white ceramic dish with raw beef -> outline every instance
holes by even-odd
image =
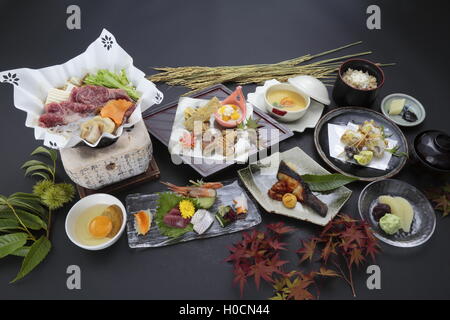
[[[119,46],[114,36],[104,28],[101,35],[81,54],[63,64],[37,69],[23,68],[0,72],[0,81],[14,85],[14,103],[15,107],[27,113],[25,125],[34,129],[36,140],[44,140],[44,145],[51,148],[57,149],[73,147],[83,142],[91,147],[96,147],[103,138],[116,139],[122,134],[124,128],[131,127],[142,119],[142,112],[154,104],[159,104],[163,98],[162,94],[151,81],[147,80],[144,73],[133,65],[133,58]],[[45,105],[48,93],[51,88],[62,88],[71,77],[82,79],[88,74],[93,74],[102,69],[117,73],[124,70],[129,81],[136,89],[140,96],[136,102],[131,114],[127,114],[127,121],[119,126],[113,133],[103,133],[95,143],[89,143],[81,138],[79,132],[80,121],[66,121],[70,123],[50,128],[46,128],[39,124],[41,115],[47,112]],[[91,102],[97,98],[101,100],[116,99],[122,97],[123,92],[119,89],[103,88],[102,92],[98,89],[80,87],[75,89],[80,92],[72,92],[71,105],[62,105],[63,110],[59,114],[66,117],[69,109],[70,116],[74,116],[87,105],[82,103],[85,98]],[[56,119],[49,117],[50,123]],[[76,106],[72,103],[81,103]]]

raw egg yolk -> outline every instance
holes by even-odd
[[[89,224],[89,231],[92,236],[96,238],[103,238],[107,236],[111,231],[113,226],[111,218],[110,218],[106,216],[98,216],[94,218],[93,218]]]

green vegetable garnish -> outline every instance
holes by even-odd
[[[85,84],[102,86],[110,88],[122,89],[126,91],[130,98],[136,101],[140,98],[140,94],[136,90],[134,86],[129,81],[126,74],[125,69],[122,69],[120,73],[118,74],[105,69],[101,69],[95,74],[89,74],[85,77],[84,82]]]
[[[399,146],[395,146],[395,147],[390,149],[386,149],[386,151],[390,153],[394,156],[397,157],[404,157],[408,158],[408,154],[404,152],[401,152],[397,151],[401,148]]]
[[[328,191],[336,189],[349,183],[358,180],[357,178],[351,177],[337,173],[335,174],[318,175],[306,174],[301,176],[303,180],[307,183],[312,191]]]

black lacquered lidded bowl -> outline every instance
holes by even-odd
[[[427,130],[417,135],[414,140],[412,149],[416,160],[423,164],[427,168],[439,172],[446,172],[450,173],[450,136],[444,132],[436,130]]]
[[[384,83],[384,74],[381,68],[376,64],[370,61],[363,59],[351,59],[343,63],[340,67],[333,89],[332,95],[335,102],[338,106],[359,106],[368,107],[372,106],[377,96],[379,90]],[[371,76],[376,77],[376,87],[366,88],[358,88],[346,82],[344,79],[345,72],[350,69],[357,70],[368,73]]]

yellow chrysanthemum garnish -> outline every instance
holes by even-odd
[[[194,214],[195,213],[195,209],[194,205],[191,201],[187,200],[181,200],[179,204],[179,209],[181,213],[181,216],[185,219],[191,218]]]

